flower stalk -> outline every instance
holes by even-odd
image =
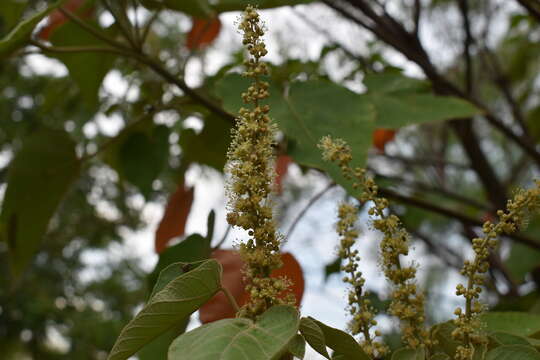
[[[391,302],[388,313],[400,319],[403,337],[403,341],[411,348],[415,349],[420,347],[431,346],[431,341],[424,324],[425,317],[424,312],[424,295],[417,287],[415,277],[417,269],[413,266],[403,266],[399,257],[408,255],[409,235],[402,226],[398,217],[389,213],[388,208],[389,204],[387,199],[377,196],[378,188],[373,179],[367,175],[365,169],[351,167],[352,155],[350,147],[341,139],[333,139],[329,136],[322,138],[319,146],[323,151],[323,159],[334,162],[339,166],[345,178],[352,181],[354,189],[361,189],[361,194],[357,199],[362,203],[372,202],[372,206],[368,211],[369,216],[375,217],[370,224],[384,235],[380,245],[381,265],[387,279],[392,283],[394,288],[391,295]],[[360,298],[357,308],[361,310],[366,318],[372,316]],[[353,262],[359,260],[352,257]]]
[[[528,190],[518,190],[513,199],[508,201],[506,211],[500,210],[497,213],[499,221],[496,225],[487,220],[482,226],[483,237],[472,239],[475,256],[472,261],[465,261],[461,274],[467,277],[467,287],[459,283],[456,288],[456,294],[465,298],[465,310],[458,306],[454,313],[457,317],[454,321],[456,328],[451,335],[463,344],[456,349],[456,360],[469,360],[473,358],[475,347],[487,343],[488,339],[482,332],[482,328],[480,320],[480,315],[486,307],[479,300],[485,278],[484,274],[489,270],[488,256],[490,251],[494,250],[498,244],[497,239],[500,235],[513,233],[525,227],[530,213],[537,211],[540,207],[540,181],[536,181],[536,187]]]
[[[243,35],[243,42],[249,53],[249,58],[244,62],[245,68],[243,75],[253,80],[246,92],[242,93],[242,98],[247,107],[242,107],[236,120],[236,127],[233,131],[233,139],[229,148],[227,170],[231,177],[228,185],[229,207],[227,218],[229,224],[243,228],[248,232],[249,239],[239,245],[240,254],[245,262],[244,276],[249,297],[249,302],[240,309],[239,316],[246,317],[254,319],[272,306],[286,302],[279,295],[289,287],[287,279],[270,277],[271,272],[281,266],[280,247],[281,235],[277,234],[270,197],[273,188],[272,184],[274,177],[274,155],[273,148],[276,128],[268,115],[270,107],[262,102],[269,97],[269,83],[260,79],[268,74],[267,65],[260,60],[267,52],[263,39],[264,29],[260,23],[260,18],[255,8],[248,6],[239,21],[238,28]]]

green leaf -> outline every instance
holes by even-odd
[[[210,16],[215,12],[242,11],[250,4],[256,5],[260,9],[264,9],[285,6],[290,6],[300,4],[304,4],[312,2],[314,0],[260,0],[256,2],[243,0],[221,0],[217,1],[199,0],[142,0],[143,5],[151,9],[156,9],[163,6],[172,10],[180,11],[192,16],[199,17],[206,17]]]
[[[168,350],[172,342],[179,336],[184,333],[189,323],[190,317],[186,317],[186,318],[182,320],[175,326],[159,336],[155,339],[143,347],[137,354],[138,360],[146,360],[165,359],[167,358]]]
[[[447,321],[433,326],[431,332],[433,337],[437,342],[435,349],[443,352],[453,358],[457,348],[461,344],[454,340],[451,334],[455,330],[456,326],[454,325],[453,321]]]
[[[300,164],[324,170],[338,183],[354,194],[352,186],[342,175],[338,166],[332,163],[323,161],[321,152],[317,145],[322,137],[328,135],[344,139],[351,147],[353,154],[353,166],[363,167],[366,162],[368,150],[372,143],[372,133],[375,128],[375,115],[374,108],[367,102],[366,98],[332,82],[320,80],[293,83],[290,87],[286,98],[276,84],[271,83],[269,103],[271,108],[270,115],[278,124],[280,130],[284,132],[290,141],[288,148],[289,154]],[[216,92],[223,101],[225,109],[236,114],[242,105],[240,95],[247,88],[249,81],[236,74],[231,74],[216,83]]]
[[[348,181],[344,179],[337,165],[322,160],[321,151],[317,146],[322,137],[328,135],[345,140],[351,148],[353,153],[353,166],[364,167],[368,151],[372,143],[372,133],[375,128],[373,107],[361,96],[343,87],[327,81],[315,80],[316,81],[301,82],[292,84],[289,90],[289,95],[286,99],[287,113],[273,112],[281,130],[294,141],[290,154],[295,160],[301,164],[323,169],[338,183],[352,192],[352,188]]]
[[[327,351],[326,344],[323,332],[317,323],[313,320],[309,318],[302,318],[300,322],[300,331],[304,338],[311,347],[320,354],[324,356],[325,358],[330,359],[330,356]]]
[[[540,251],[531,248],[519,243],[512,243],[509,257],[505,261],[508,270],[517,282],[523,282],[526,275],[537,266],[540,265]],[[530,219],[529,225],[526,230],[526,234],[534,236],[540,232],[540,218],[537,216]]]
[[[189,163],[195,162],[201,164],[210,166],[223,173],[224,166],[226,161],[226,156],[230,140],[230,136],[232,123],[220,117],[208,115],[205,119],[203,130],[198,134],[192,129],[186,129],[181,131],[180,136],[179,143],[183,151],[182,156],[182,162]]]
[[[540,354],[533,347],[521,345],[505,345],[496,348],[488,352],[486,360],[540,360]]]
[[[175,340],[169,350],[169,359],[180,360],[184,359],[213,360],[218,358],[222,360],[264,360],[277,359],[287,351],[287,346],[297,333],[299,324],[299,315],[295,308],[288,306],[274,306],[262,315],[259,321],[255,322],[242,318],[221,320],[207,324],[182,335]]]
[[[167,357],[168,349],[173,340],[186,331],[186,328],[189,323],[190,317],[186,316],[184,319],[179,321],[177,325],[167,331],[143,347],[137,354],[140,360],[161,358],[165,359]],[[159,272],[159,276],[155,283],[151,294],[149,298],[151,298],[173,280],[184,273],[192,270],[202,263],[202,261],[197,262],[186,262],[172,263]]]
[[[361,347],[352,336],[340,330],[328,326],[317,320],[309,318],[316,323],[323,332],[326,345],[338,353],[345,356],[349,360],[370,360],[369,356],[365,353]]]
[[[19,21],[24,11],[27,6],[26,2],[15,0],[3,0],[0,4],[0,35],[3,35],[13,28]]]
[[[120,360],[127,359],[145,345],[183,320],[216,294],[220,288],[221,266],[216,260],[207,260],[193,270],[186,273],[169,282],[164,288],[156,293],[139,313],[124,327],[108,357],[109,360]]]
[[[418,348],[420,349],[414,349],[403,348],[399,349],[393,353],[391,359],[394,360],[424,360],[426,356],[425,353],[424,349]]]
[[[0,41],[0,59],[8,56],[17,50],[28,44],[31,38],[32,33],[39,22],[53,10],[62,4],[66,0],[58,0],[41,11],[36,13],[24,20],[20,22],[4,37]]]
[[[243,11],[247,5],[251,4],[255,5],[260,9],[265,9],[278,7],[285,6],[291,6],[299,4],[306,4],[314,1],[312,0],[260,0],[256,2],[251,1],[247,0],[219,0],[216,5],[212,8],[219,12],[234,11]]]
[[[486,323],[488,331],[495,332],[505,332],[511,334],[525,337],[540,331],[540,315],[527,313],[515,312],[488,312],[482,315],[482,320]]]
[[[500,345],[530,345],[526,338],[503,332],[496,332],[489,334],[489,338],[495,342]]]
[[[289,353],[290,353],[297,358],[302,359],[304,358],[305,354],[305,347],[306,343],[304,339],[301,335],[297,334],[292,338],[292,339],[288,345],[287,349]]]
[[[7,181],[7,187],[0,216],[0,238],[7,241],[10,254],[9,258],[12,271],[17,278],[32,259],[33,255],[37,252],[50,220],[64,195],[72,182],[76,179],[79,172],[80,163],[75,152],[75,144],[65,131],[42,128],[24,139],[22,147],[10,164]]]
[[[157,282],[160,273],[170,265],[179,262],[190,263],[208,259],[211,251],[210,244],[210,239],[205,238],[198,234],[192,234],[174,246],[168,247],[160,254],[158,262],[153,271],[148,275],[148,281],[151,289],[153,288]]]
[[[451,358],[446,354],[442,353],[438,353],[431,356],[429,360],[451,360]]]
[[[215,227],[215,211],[213,210],[211,210],[207,218],[207,233],[205,238],[207,239],[210,244],[213,238]]]
[[[369,92],[377,93],[381,94],[388,93],[410,92],[429,91],[429,85],[426,81],[404,76],[399,71],[385,71],[385,72],[373,74],[366,74],[363,80],[364,85],[367,87]]]
[[[341,270],[341,265],[342,261],[341,257],[337,257],[334,261],[326,265],[324,273],[325,277],[325,281],[327,280],[330,275],[337,273],[339,274]]]
[[[191,317],[187,316],[178,322],[175,326],[159,336],[141,349],[137,354],[140,360],[161,358],[165,359],[167,356],[169,346],[175,338],[184,333]],[[161,271],[150,296],[151,298],[165,287],[170,282],[181,275],[194,269],[202,263],[203,262],[189,263],[181,262],[171,264]]]
[[[168,158],[169,152],[169,145],[168,141],[169,131],[168,127],[164,125],[159,125],[154,127],[150,136],[147,132],[137,131],[130,134],[119,149],[119,156],[121,172],[129,182],[138,187],[142,194],[147,198],[152,190],[152,183],[160,174]]]
[[[163,169],[168,159],[169,153],[169,128],[164,125],[155,125],[152,121],[152,117],[145,117],[126,126],[112,141],[103,155],[105,162],[117,171],[121,179],[125,180],[136,186],[144,196],[148,196],[152,189],[152,183],[159,175]]]
[[[189,15],[197,17],[207,17],[213,14],[208,0],[142,0],[142,4],[146,7],[152,9],[158,9],[164,7],[169,9],[178,11],[183,12]]]
[[[473,116],[479,114],[480,110],[470,103],[454,97],[438,96],[431,94],[426,82],[404,76],[397,72],[385,72],[387,73],[365,75],[364,83],[368,89],[367,95],[368,101],[374,105],[376,110],[376,128],[398,128],[414,124]]]
[[[54,54],[55,57],[65,64],[68,69],[70,76],[79,88],[84,99],[89,107],[93,109],[97,107],[98,101],[98,92],[105,76],[113,66],[116,56],[111,54],[92,52],[86,52],[84,53],[70,53]],[[62,47],[104,47],[108,45],[101,40],[89,33],[72,21],[69,21],[64,24],[52,32],[50,39],[51,43],[55,46]],[[109,36],[113,37],[116,30],[114,26],[108,29],[102,29],[96,21],[85,21],[88,25],[96,29],[96,31],[103,32]]]
[[[169,265],[160,272],[157,280],[150,296],[149,299],[153,297],[159,292],[164,289],[166,285],[176,278],[196,268],[205,261],[200,261],[198,262],[177,262]]]

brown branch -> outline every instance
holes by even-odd
[[[324,0],[325,4],[331,7],[347,18],[370,31],[380,39],[395,49],[403,54],[406,58],[415,63],[423,70],[427,78],[431,81],[435,93],[441,95],[450,95],[459,97],[470,102],[475,105],[484,112],[484,116],[489,123],[518,145],[532,158],[540,168],[540,152],[537,151],[535,145],[525,138],[517,135],[510,129],[482,103],[471,95],[462,91],[438,73],[418,38],[413,34],[409,33],[403,26],[388,14],[378,15],[365,0],[347,0],[345,1],[358,10],[367,18],[374,23],[368,26],[365,21],[349,13],[341,7],[336,5],[336,1]]]
[[[537,2],[538,5],[535,5],[539,8],[535,8],[533,4],[532,4],[530,0],[517,0],[518,3],[527,10],[530,15],[540,22],[540,3]]]
[[[465,35],[463,47],[463,53],[465,60],[465,86],[467,94],[472,94],[473,90],[473,71],[471,51],[471,46],[473,45],[474,41],[471,30],[469,15],[469,7],[468,0],[458,0],[459,7],[462,18]]]
[[[390,199],[429,211],[454,219],[468,225],[481,227],[484,223],[477,219],[456,211],[433,204],[420,199],[405,196],[388,189],[379,188],[379,192],[381,195]],[[540,243],[522,234],[513,234],[507,236],[517,242],[537,250],[540,250]]]
[[[504,72],[495,54],[487,47],[485,47],[483,52],[484,57],[491,67],[494,75],[492,79],[503,95],[510,108],[515,121],[521,128],[525,136],[529,137],[529,130],[522,111],[512,93],[510,87],[510,82],[507,76]]]
[[[391,176],[376,174],[376,178],[380,178],[385,180],[396,181],[401,183],[406,186],[413,188],[413,189],[427,192],[436,193],[450,199],[466,205],[474,207],[479,210],[486,212],[493,212],[493,208],[486,205],[473,199],[466,197],[457,193],[452,192],[441,187],[435,187],[421,182],[408,180],[395,176]]]
[[[413,17],[414,27],[414,31],[413,31],[416,38],[418,38],[419,34],[420,21],[421,17],[422,6],[420,0],[414,0]]]
[[[332,181],[322,190],[313,197],[309,201],[306,205],[300,212],[293,221],[286,234],[286,235],[281,244],[284,245],[288,240],[296,227],[300,221],[310,208],[325,194],[332,188],[337,184]]]

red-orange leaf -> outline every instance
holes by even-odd
[[[384,152],[386,144],[394,139],[396,131],[397,130],[387,129],[376,129],[374,133],[373,134],[373,144],[379,151]]]
[[[287,174],[288,169],[289,165],[293,162],[291,157],[287,155],[280,155],[277,157],[276,164],[276,190],[280,195],[282,191],[282,184],[284,176]]]
[[[58,9],[51,12],[47,18],[47,23],[39,33],[38,38],[45,40],[49,39],[53,31],[68,21],[68,18]],[[62,6],[63,8],[71,12],[76,13],[84,4],[88,0],[70,0]],[[89,18],[93,15],[94,11],[94,7],[90,7],[78,15],[84,19]]]
[[[249,298],[242,281],[242,275],[241,271],[244,264],[238,252],[234,250],[217,250],[213,252],[211,257],[219,261],[223,267],[222,284],[232,294],[239,306],[245,305]],[[293,284],[291,290],[295,297],[298,306],[302,299],[304,291],[304,279],[302,270],[299,264],[292,254],[288,253],[282,253],[283,266],[271,273],[272,277],[286,276]],[[235,312],[223,293],[220,292],[199,309],[199,318],[202,323],[206,323],[215,321],[226,318],[234,318]]]
[[[188,49],[192,50],[196,49],[200,49],[209,45],[215,40],[219,34],[221,27],[221,20],[217,17],[210,19],[199,18],[193,17],[192,27],[190,31],[187,36],[187,41],[186,45]]]
[[[163,216],[155,235],[155,249],[157,253],[159,253],[164,250],[171,239],[177,237],[184,235],[186,222],[194,199],[194,187],[189,188],[183,183],[181,183],[175,192],[170,197]]]

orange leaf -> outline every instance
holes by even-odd
[[[186,222],[194,199],[194,187],[188,188],[182,182],[170,197],[163,216],[156,231],[155,238],[155,249],[157,253],[159,253],[164,250],[169,241],[173,238],[184,235]]]
[[[393,140],[395,136],[396,130],[388,129],[376,129],[373,134],[373,144],[379,151],[384,152],[386,143],[387,143]]]
[[[193,22],[192,27],[190,31],[187,36],[187,41],[186,45],[188,49],[192,50],[196,49],[200,49],[209,45],[215,40],[219,34],[221,27],[221,22],[218,16],[212,19],[208,19],[200,18],[193,17]]]
[[[53,31],[68,21],[68,18],[59,10],[53,10],[47,18],[47,23],[39,33],[38,38],[42,40],[48,40],[50,37]],[[83,6],[86,0],[70,0],[62,7],[71,12],[76,13]],[[90,7],[78,15],[84,19],[90,18],[94,12],[94,7]]]
[[[217,250],[212,253],[211,257],[220,262],[223,268],[222,282],[222,286],[229,290],[239,306],[243,305],[249,300],[249,296],[246,291],[242,279],[242,269],[244,264],[238,252],[234,250]],[[272,272],[271,277],[286,276],[293,284],[291,290],[296,299],[296,304],[299,305],[302,299],[305,287],[303,273],[299,263],[291,253],[282,253],[283,266]],[[202,323],[206,323],[215,321],[226,318],[232,318],[236,315],[234,310],[222,292],[220,292],[199,309],[199,318]]]
[[[245,291],[241,271],[244,264],[238,252],[233,250],[224,250],[218,249],[213,252],[211,257],[217,260],[222,265],[223,269],[221,282],[223,287],[227,289],[233,296],[238,304],[241,306],[242,296]],[[235,310],[230,304],[223,292],[219,292],[199,309],[199,318],[202,323],[206,323],[226,318],[231,318],[235,317]]]
[[[279,194],[281,194],[282,190],[282,184],[284,176],[287,174],[288,169],[289,165],[293,162],[291,157],[287,155],[280,155],[277,157],[276,166],[276,189]]]

